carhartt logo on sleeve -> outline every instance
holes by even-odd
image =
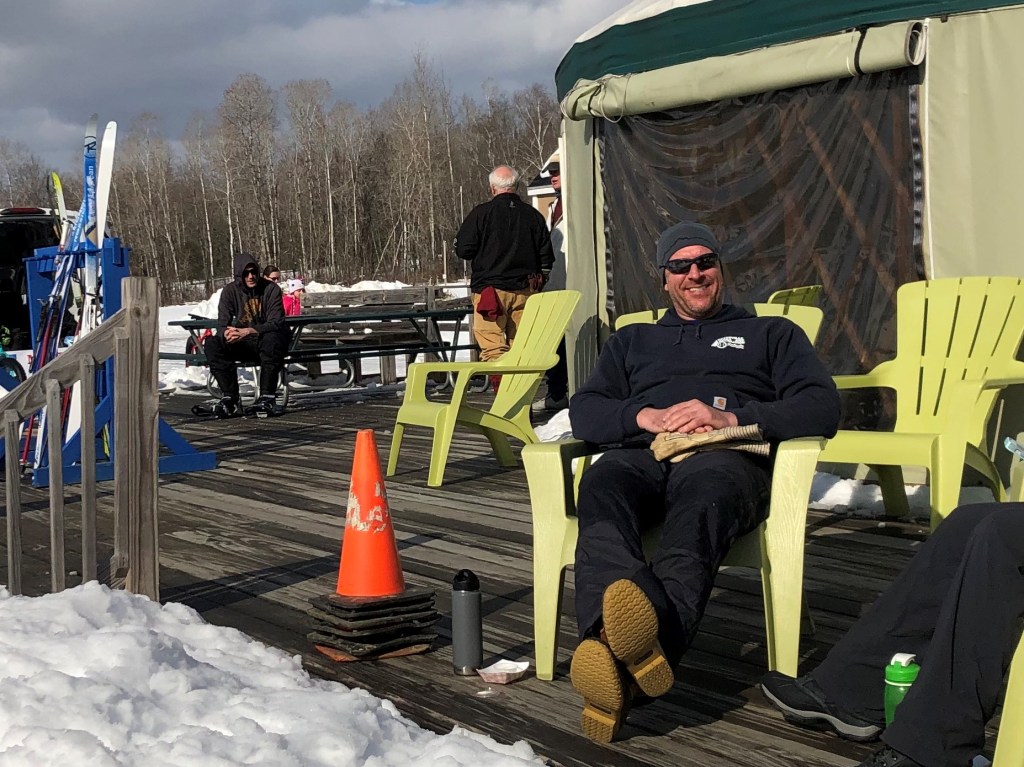
[[[730,336],[726,336],[718,339],[711,344],[712,347],[721,349],[728,348],[745,349],[745,337]]]
[[[716,409],[725,410],[727,405],[727,398],[720,396],[713,397],[712,406]]]

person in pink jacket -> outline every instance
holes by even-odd
[[[300,279],[288,279],[285,286],[283,300],[284,308],[286,316],[295,316],[301,314],[301,300],[302,296],[305,292],[304,282]]]

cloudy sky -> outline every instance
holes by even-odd
[[[395,84],[411,73],[413,56],[419,51],[446,77],[454,92],[478,96],[485,79],[508,91],[538,82],[552,86],[556,66],[577,36],[626,4],[624,0],[172,0],[3,0],[0,46],[0,137],[20,142],[57,169],[76,167],[83,126],[90,113],[98,111],[101,123],[116,119],[124,130],[143,111],[156,114],[165,133],[175,139],[193,111],[213,112],[227,87],[240,73],[259,73],[275,89],[294,79],[327,78],[338,99],[369,107],[389,96]]]

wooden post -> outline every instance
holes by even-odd
[[[19,425],[20,421],[16,412],[9,411],[4,414],[3,423],[5,446],[5,461],[7,536],[8,588],[12,595],[20,595],[22,591],[21,566],[22,547],[21,540],[21,511],[19,445]]]
[[[384,354],[379,357],[379,365],[381,381],[381,385],[389,385],[397,382],[397,361],[394,354]]]
[[[128,457],[130,446],[128,433],[131,414],[127,411],[130,389],[128,385],[129,347],[128,331],[120,326],[115,329],[113,355],[108,364],[114,364],[114,414],[113,418],[114,432],[113,448],[114,472],[114,549],[110,563],[109,585],[113,588],[124,588],[129,565],[130,533],[130,513],[127,501],[131,492],[129,462]]]
[[[61,426],[61,388],[58,380],[52,378],[45,381],[47,442],[49,466],[50,535],[51,557],[51,589],[54,594],[64,590],[66,569],[65,561],[63,457],[63,432]]]
[[[96,453],[95,438],[96,434],[95,417],[95,379],[96,363],[90,355],[81,360],[79,365],[81,406],[80,424],[79,428],[81,477],[80,488],[81,493],[82,537],[82,565],[83,583],[97,579],[96,528],[96,482],[95,473]]]
[[[158,481],[158,304],[157,283],[154,278],[132,277],[122,281],[122,302],[126,310],[126,339],[118,338],[115,374],[115,436],[117,451],[115,467],[115,506],[126,511],[128,546],[127,589],[155,600],[159,600],[159,569],[157,511]]]

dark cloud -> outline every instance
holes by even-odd
[[[260,74],[276,89],[292,80],[322,78],[332,83],[336,97],[365,107],[381,102],[412,70],[413,57],[419,52],[446,77],[454,94],[479,95],[486,80],[508,91],[540,82],[553,88],[554,69],[575,38],[624,4],[622,0],[417,0],[345,0],[339,3],[316,0],[109,0],[99,3],[63,0],[6,3],[0,39],[0,137],[21,142],[50,165],[64,169],[76,158],[87,115],[98,111],[102,123],[113,118],[126,126],[139,114],[152,112],[167,135],[175,138],[195,111],[213,114],[227,85],[244,72]]]

